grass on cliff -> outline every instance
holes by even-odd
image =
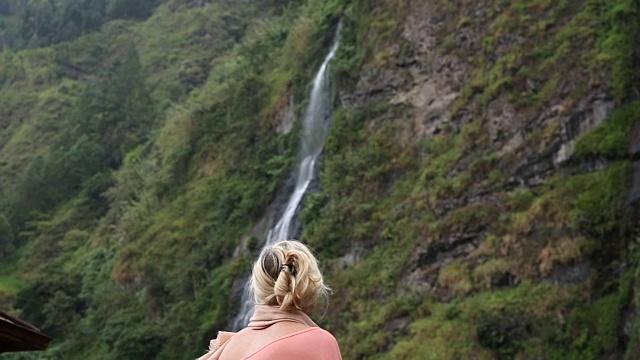
[[[409,338],[398,340],[389,353],[379,358],[392,359],[420,358],[437,359],[476,357],[483,359],[543,358],[548,359],[597,359],[605,354],[619,351],[621,344],[618,331],[623,322],[622,309],[629,299],[629,282],[627,277],[618,286],[618,290],[588,305],[575,305],[583,301],[576,286],[559,286],[546,283],[536,285],[527,281],[514,288],[481,293],[445,304],[426,300],[421,306],[429,315],[411,322]]]
[[[558,265],[570,267],[585,261],[604,264],[609,260],[590,258],[597,253],[611,260],[621,255],[629,229],[629,214],[623,203],[630,170],[628,161],[619,161],[603,171],[552,178],[533,192],[525,187],[503,195],[510,212],[499,215],[500,205],[476,204],[454,210],[439,218],[433,214],[443,200],[457,196],[455,191],[440,189],[460,161],[474,153],[467,141],[454,142],[475,128],[473,124],[459,135],[444,135],[438,140],[443,146],[428,145],[423,164],[416,167],[414,160],[402,167],[404,179],[395,178],[380,188],[365,176],[366,185],[344,176],[331,176],[357,167],[361,159],[366,158],[369,171],[390,164],[383,157],[365,157],[380,132],[392,131],[394,118],[387,112],[345,110],[334,117],[334,127],[342,129],[339,142],[329,141],[327,149],[329,154],[321,178],[326,188],[303,211],[303,220],[306,224],[303,240],[316,247],[328,258],[347,245],[343,239],[353,239],[349,250],[365,256],[351,267],[340,269],[340,262],[335,263],[330,280],[348,307],[334,304],[332,310],[343,315],[338,319],[327,319],[326,326],[339,334],[340,341],[353,357],[406,358],[428,353],[435,359],[479,355],[483,358],[525,356],[561,358],[569,356],[592,358],[620,349],[618,342],[580,340],[617,337],[616,326],[621,325],[620,310],[629,297],[628,280],[612,287],[614,291],[595,303],[576,306],[585,302],[585,294],[595,291],[589,284],[556,286],[549,283],[536,284],[537,279],[549,276]],[[413,263],[411,251],[419,243],[438,243],[459,232],[480,227],[487,232],[478,249],[465,258],[435,270],[437,284],[454,298],[448,305],[437,298],[419,299],[397,284],[397,279],[408,270],[406,266]],[[391,164],[406,161],[416,153],[406,152],[387,137],[381,148],[391,150]],[[371,329],[384,329],[391,320],[411,321],[410,332],[397,335]],[[482,184],[491,174],[476,171],[474,184]],[[601,313],[596,323],[585,322],[584,314]],[[343,138],[349,133],[372,142],[353,141]],[[516,283],[498,285],[505,276],[517,279]],[[375,173],[377,179],[388,179],[388,172]],[[365,196],[382,190],[386,196]],[[598,278],[592,272],[580,281]],[[380,302],[394,303],[389,307],[379,307]],[[576,332],[583,325],[593,330]],[[365,126],[367,120],[379,126]],[[502,291],[499,286],[514,287]],[[377,234],[373,239],[365,234]]]
[[[575,156],[581,159],[589,159],[600,158],[615,159],[623,157],[627,154],[635,130],[635,126],[640,118],[640,102],[637,101],[626,105],[618,109],[600,126],[594,129],[577,141],[575,147]]]
[[[483,56],[479,57],[468,51],[460,51],[454,46],[442,46],[449,51],[458,51],[469,57],[474,66],[472,77],[452,108],[454,114],[465,105],[484,106],[499,95],[506,94],[515,102],[533,107],[557,97],[569,81],[577,83],[579,91],[569,94],[564,104],[569,104],[584,95],[590,87],[597,85],[610,86],[619,103],[633,97],[633,54],[638,42],[634,34],[640,30],[640,10],[637,3],[627,0],[617,0],[612,3],[599,0],[589,0],[580,2],[563,1],[554,3],[544,1],[532,2],[515,2],[473,19],[460,14],[462,7],[451,11],[464,20],[455,26],[470,28],[481,32],[481,49],[483,54],[497,54],[491,57]],[[481,93],[479,101],[473,100],[473,95]],[[448,36],[454,33],[450,23]]]

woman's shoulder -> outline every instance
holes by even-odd
[[[324,341],[333,342],[337,343],[336,338],[328,331],[322,328],[318,327],[312,327],[308,333],[308,336],[312,337],[318,340],[319,341]]]
[[[322,328],[318,327],[311,327],[306,329],[296,332],[290,335],[298,337],[305,339],[312,339],[315,341],[323,341],[337,343],[335,337],[328,331]]]
[[[312,359],[340,359],[340,351],[337,341],[333,335],[328,331],[318,327],[312,327],[288,335],[280,338],[273,342],[266,350],[266,352],[279,355],[281,351],[290,355],[294,355],[299,358]]]

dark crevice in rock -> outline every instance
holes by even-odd
[[[424,267],[435,263],[440,262],[446,258],[452,258],[467,254],[471,251],[464,246],[475,243],[479,239],[484,228],[479,228],[477,229],[469,230],[463,233],[455,233],[446,240],[433,243],[429,245],[423,253],[419,254],[417,262],[417,267]]]

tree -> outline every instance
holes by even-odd
[[[4,30],[4,43],[12,48],[33,47],[47,46],[58,42],[71,40],[88,32],[98,30],[105,20],[106,0],[68,0],[64,1],[36,0],[21,1],[13,0],[0,0],[0,16],[9,16],[14,19],[7,22],[8,26]]]
[[[12,229],[10,224],[8,220],[4,215],[0,213],[0,260],[9,256],[13,253],[14,249],[14,237]]]
[[[109,18],[136,19],[142,19],[151,15],[153,11],[160,1],[156,0],[139,0],[135,1],[127,0],[110,0],[107,6],[107,15]]]
[[[75,139],[86,136],[89,142],[97,143],[101,148],[102,158],[99,162],[112,169],[118,168],[127,153],[147,139],[147,133],[153,119],[154,108],[145,83],[144,72],[134,45],[129,45],[123,57],[112,64],[106,79],[100,83],[89,85],[81,97],[78,105],[69,119],[74,130],[67,135],[62,141],[66,146],[71,146]]]

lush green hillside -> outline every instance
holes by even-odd
[[[633,133],[640,116],[638,80],[640,7],[633,1],[298,0],[170,0],[162,1],[76,0],[57,3],[0,0],[0,265],[0,303],[55,337],[49,351],[6,358],[89,359],[166,359],[198,357],[218,330],[225,329],[236,310],[238,290],[294,164],[299,122],[286,132],[290,115],[302,116],[311,80],[331,42],[337,23],[342,22],[341,46],[331,68],[334,98],[332,127],[319,170],[319,187],[303,201],[301,239],[317,251],[335,294],[321,323],[337,336],[345,359],[530,359],[569,359],[633,358],[640,350],[640,331],[636,201],[637,144]]]

